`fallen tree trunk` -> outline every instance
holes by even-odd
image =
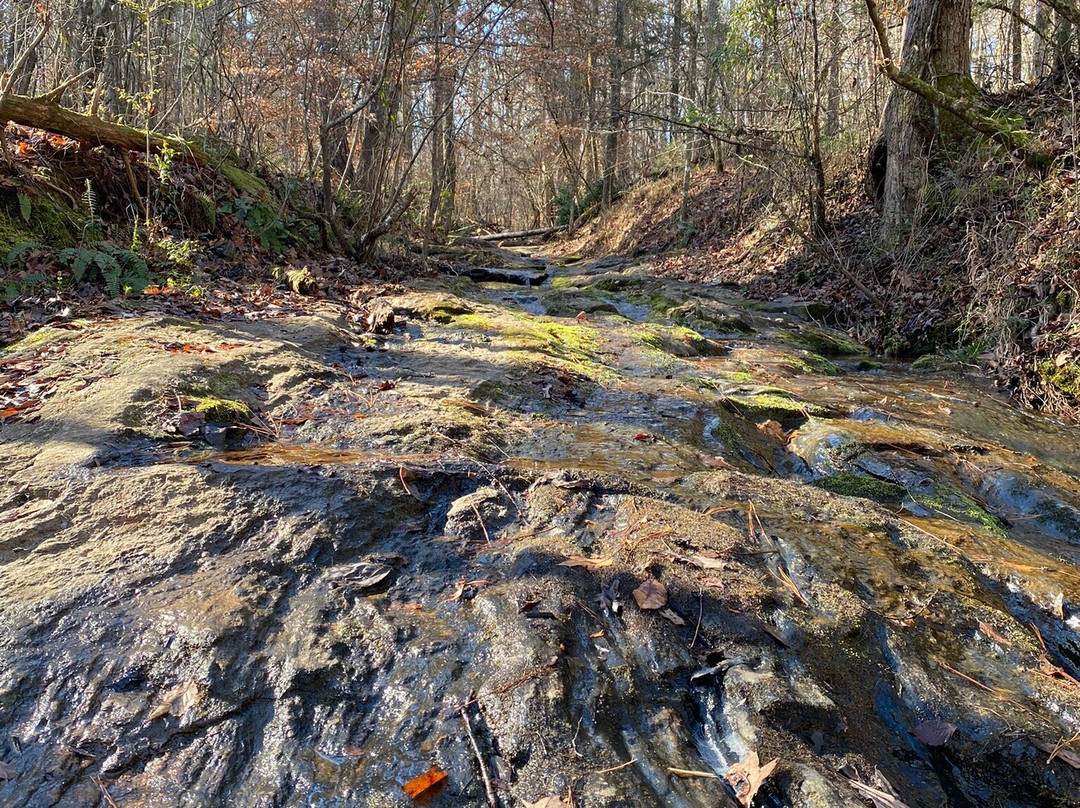
[[[528,230],[505,232],[476,236],[472,237],[477,240],[484,241],[500,241],[552,235],[566,230],[566,225],[552,227],[540,228]]]
[[[21,125],[44,130],[88,144],[109,146],[120,150],[158,153],[169,150],[179,160],[201,166],[206,165],[210,158],[202,148],[193,142],[102,120],[96,116],[83,114],[61,106],[50,94],[34,97],[9,94],[0,99],[0,123],[12,122]]]

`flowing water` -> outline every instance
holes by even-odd
[[[157,315],[41,334],[4,354],[24,388],[49,392],[35,419],[0,426],[0,806],[407,806],[404,785],[434,765],[448,777],[429,804],[529,806],[551,797],[580,808],[737,805],[722,775],[752,754],[780,761],[753,804],[779,806],[1080,806],[1080,441],[1076,429],[1020,410],[977,376],[917,373],[903,363],[877,363],[829,327],[747,303],[732,292],[651,278],[648,264],[611,260],[561,268],[530,262],[521,276],[536,286],[448,277],[386,292],[399,324],[386,338],[360,334],[348,310],[328,303],[314,315],[247,322],[193,322]]]

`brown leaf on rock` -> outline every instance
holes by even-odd
[[[441,790],[449,778],[447,773],[433,765],[427,772],[414,778],[404,785],[403,789],[408,796],[420,804],[425,804],[431,801]]]
[[[649,578],[638,587],[632,593],[639,608],[643,610],[658,610],[666,606],[668,598],[666,587],[659,581],[653,578]]]
[[[358,747],[350,745],[345,745],[342,751],[347,757],[354,758],[359,758],[364,756],[364,750]]]
[[[1044,751],[1050,753],[1047,763],[1049,763],[1056,759],[1060,760],[1074,768],[1080,769],[1080,753],[1070,749],[1063,743],[1057,744],[1053,744],[1042,741],[1037,740],[1033,741],[1035,746]],[[1080,738],[1073,738],[1069,742],[1080,740]]]
[[[787,443],[789,438],[789,434],[778,421],[770,419],[756,424],[758,430],[764,434],[783,444]]]
[[[603,557],[587,557],[574,555],[576,556],[570,556],[564,561],[559,563],[557,566],[564,567],[582,567],[592,571],[610,567],[614,564],[614,559]]]
[[[659,615],[673,624],[677,626],[683,626],[687,625],[686,621],[679,615],[670,608],[663,608],[658,613]]]
[[[535,802],[531,802],[527,800],[523,800],[523,805],[527,808],[573,808],[572,802],[556,796],[547,796]]]
[[[775,758],[762,767],[756,752],[750,752],[746,759],[730,767],[724,778],[728,785],[732,787],[741,805],[748,808],[763,783],[773,772],[779,761]]]
[[[188,680],[169,691],[163,696],[162,701],[149,715],[150,720],[171,715],[181,718],[200,701],[201,695],[197,684],[193,680]]]
[[[956,730],[956,726],[952,723],[940,720],[930,720],[917,725],[912,732],[919,740],[928,746],[935,747],[944,746]]]
[[[857,780],[849,780],[850,785],[863,797],[870,800],[874,804],[875,808],[910,808],[898,798],[889,786],[889,790],[884,790],[861,782]]]

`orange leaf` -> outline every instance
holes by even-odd
[[[433,765],[427,772],[411,780],[402,787],[405,793],[414,800],[422,804],[427,803],[436,796],[445,784],[448,778],[447,773]]]

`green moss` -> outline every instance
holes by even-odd
[[[820,329],[804,328],[797,331],[781,333],[778,338],[783,342],[805,348],[824,357],[850,356],[868,353],[863,346],[839,336]]]
[[[831,376],[839,375],[840,370],[833,362],[815,353],[808,352],[800,356],[793,356],[785,359],[785,365],[797,373],[804,374],[811,374],[816,373]]]
[[[716,332],[721,334],[744,335],[754,334],[754,329],[738,316],[728,314],[715,304],[711,306],[701,301],[695,300],[690,300],[669,308],[665,312],[666,317],[699,330]]]
[[[1052,359],[1038,363],[1037,370],[1038,376],[1045,384],[1075,400],[1080,400],[1080,365],[1071,361],[1059,367]]]
[[[829,413],[825,408],[815,404],[790,397],[777,389],[777,392],[765,391],[745,396],[729,396],[724,399],[736,410],[747,418],[754,421],[769,420],[776,420],[787,428],[796,426],[813,416],[824,416]]]
[[[9,354],[14,354],[32,348],[37,347],[61,338],[74,336],[72,331],[45,326],[22,338],[17,342],[4,348],[2,353]]]
[[[839,495],[858,497],[884,503],[895,503],[903,501],[907,495],[907,491],[903,486],[868,476],[845,472],[813,481],[814,485],[823,489]]]
[[[464,328],[489,332],[506,347],[521,354],[524,361],[536,361],[534,354],[541,353],[556,361],[562,368],[598,382],[610,382],[618,377],[615,372],[598,361],[603,344],[594,328],[573,323],[557,322],[506,311],[500,317],[477,314],[466,314],[455,317],[453,322]]]
[[[699,333],[683,326],[668,326],[651,324],[634,331],[635,338],[648,347],[678,357],[718,356],[725,353],[724,347],[712,340],[707,339]]]
[[[884,369],[884,365],[882,363],[869,360],[860,360],[855,367],[856,370],[862,372],[880,370]]]
[[[196,397],[195,411],[204,415],[208,421],[224,423],[250,422],[253,415],[249,406],[242,401],[205,396],[206,397]]]
[[[551,279],[549,283],[550,288],[557,289],[571,287],[575,285],[571,276],[558,276]]]
[[[447,296],[442,296],[434,299],[420,307],[417,312],[420,316],[439,323],[448,324],[466,315],[472,315],[476,310],[459,298]]]
[[[938,487],[932,491],[919,493],[914,496],[916,502],[929,510],[961,518],[973,522],[994,534],[1002,537],[1006,536],[1005,523],[999,518],[988,512],[974,499],[961,491],[948,487]]]
[[[32,242],[51,247],[69,247],[75,245],[78,228],[75,214],[49,196],[42,194],[24,195],[29,199],[31,215],[28,221],[22,217],[18,193],[10,189],[0,192],[0,261],[4,260],[9,252],[18,244]]]
[[[544,310],[548,316],[576,316],[579,312],[583,311],[589,314],[598,313],[617,313],[615,306],[588,290],[560,289],[548,293],[544,298]]]
[[[220,171],[241,195],[248,196],[261,201],[267,202],[273,199],[270,189],[262,179],[250,173],[227,161],[221,165]]]

